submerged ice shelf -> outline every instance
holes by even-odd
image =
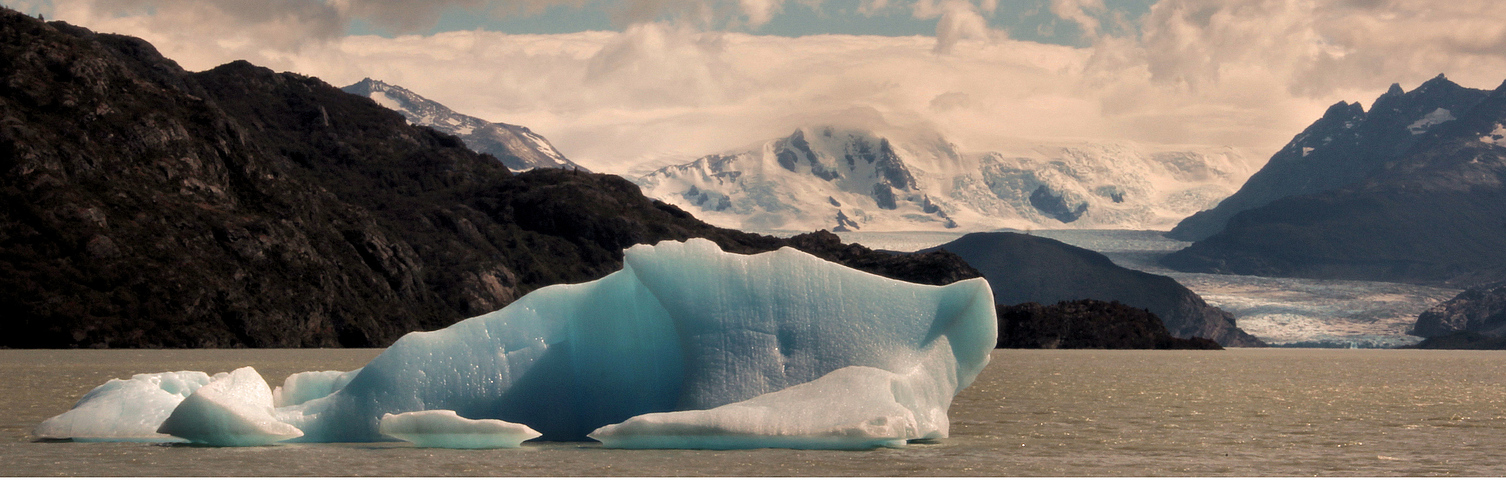
[[[248,383],[198,397],[185,393],[194,408],[177,408],[162,431],[197,442],[221,445],[262,444],[257,438],[282,439],[300,433],[299,442],[352,442],[390,440],[379,428],[384,415],[436,410],[451,410],[457,418],[499,420],[537,430],[545,440],[583,440],[591,433],[610,446],[702,448],[794,447],[799,448],[854,448],[901,445],[908,440],[947,437],[947,411],[953,396],[972,382],[987,363],[997,330],[990,289],[981,278],[941,287],[904,283],[849,269],[788,248],[752,256],[725,253],[707,240],[628,248],[623,269],[594,282],[541,288],[500,310],[435,331],[409,333],[359,371],[297,373],[275,392]],[[263,429],[243,439],[203,433],[202,428]],[[95,412],[78,418],[102,422],[121,417]],[[71,437],[65,431],[47,437]]]

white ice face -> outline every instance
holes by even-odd
[[[175,408],[157,431],[196,443],[218,446],[254,446],[270,444],[303,435],[297,428],[278,421],[275,415],[271,390],[261,376],[252,367],[243,367],[223,376],[217,375],[213,381],[194,392]]]
[[[71,410],[42,422],[32,431],[36,437],[47,439],[72,439],[78,441],[120,441],[175,442],[184,440],[156,432],[168,416],[187,396],[210,382],[210,376],[202,372],[180,371],[136,375],[128,380],[115,379],[97,387],[81,398]]]
[[[517,448],[524,441],[540,437],[540,433],[524,425],[492,419],[473,420],[460,417],[452,410],[427,410],[393,415],[388,413],[380,419],[379,430],[381,434],[413,443],[419,447],[469,449]]]

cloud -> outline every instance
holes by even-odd
[[[895,37],[824,35],[790,38],[737,32],[772,20],[789,2],[778,0],[634,0],[618,4],[619,31],[515,36],[483,30],[386,37],[346,35],[351,19],[365,19],[397,32],[420,32],[446,8],[475,10],[483,15],[518,15],[555,6],[594,6],[585,0],[445,1],[419,4],[389,0],[72,0],[56,2],[49,16],[96,29],[142,36],[189,69],[201,70],[236,59],[315,76],[341,86],[368,76],[401,85],[467,114],[528,126],[550,138],[564,153],[592,169],[623,172],[647,164],[685,160],[788,134],[793,128],[827,119],[871,115],[892,126],[935,129],[968,150],[1006,149],[1023,141],[1130,140],[1150,143],[1228,145],[1247,149],[1255,159],[1274,151],[1339,99],[1369,103],[1393,81],[1410,88],[1442,71],[1465,86],[1495,88],[1506,75],[1506,14],[1491,1],[1470,0],[1441,3],[1418,0],[1161,0],[1132,22],[1096,0],[1058,0],[1049,4],[1055,16],[1083,27],[1087,47],[1072,47],[1015,40],[988,25],[989,16],[1015,15],[997,3],[959,0],[865,0],[858,6],[870,15],[904,15],[937,21],[936,36]],[[1116,18],[1133,31],[1095,23]]]
[[[1061,19],[1076,23],[1082,28],[1085,38],[1093,38],[1098,34],[1100,23],[1096,16],[1106,11],[1103,0],[1050,0],[1050,11]]]
[[[968,0],[943,0],[938,3],[936,0],[918,0],[912,7],[913,16],[918,19],[938,19],[936,30],[936,43],[933,50],[938,54],[950,53],[959,42],[966,40],[977,40],[986,42],[998,38],[1007,37],[1001,32],[989,27],[987,20],[979,10],[979,6]],[[985,2],[990,12],[996,7],[996,2]]]
[[[1259,68],[1279,80],[1294,94],[1317,97],[1349,89],[1371,88],[1399,81],[1417,82],[1442,72],[1462,76],[1469,84],[1495,86],[1490,82],[1506,76],[1506,10],[1493,0],[1462,0],[1442,3],[1423,0],[1356,0],[1321,2],[1298,0],[1164,0],[1153,5],[1142,26],[1142,44],[1148,69],[1157,81],[1173,83],[1196,89],[1217,85],[1228,75]]]

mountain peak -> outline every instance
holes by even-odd
[[[1460,86],[1447,79],[1442,72],[1435,77],[1425,82],[1412,91],[1415,92],[1427,92],[1441,88],[1455,88]]]
[[[1364,110],[1362,105],[1358,102],[1352,103],[1345,101],[1339,101],[1328,108],[1320,121],[1335,119],[1346,121],[1356,117],[1364,115]]]
[[[1395,96],[1404,94],[1405,92],[1399,84],[1400,83],[1394,83],[1388,88],[1387,92],[1382,96]]]
[[[382,106],[398,112],[410,123],[429,127],[458,137],[474,151],[491,154],[513,170],[521,171],[539,167],[583,169],[557,151],[548,140],[525,127],[491,122],[457,112],[444,105],[417,94],[405,88],[367,77],[356,83],[342,88],[345,92],[369,98]]]

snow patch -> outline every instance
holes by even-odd
[[[404,111],[405,109],[402,103],[388,96],[386,92],[373,92],[368,97],[383,107],[395,111]],[[415,123],[409,113],[401,113],[404,117],[406,122],[411,124]]]
[[[1456,119],[1449,110],[1442,108],[1438,108],[1414,122],[1406,127],[1412,135],[1419,135],[1424,133],[1431,127]]]
[[[1497,146],[1506,147],[1506,125],[1497,123],[1493,131],[1480,137],[1480,141]]]

